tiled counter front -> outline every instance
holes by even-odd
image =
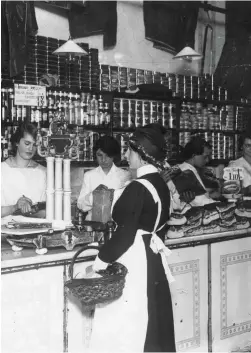
[[[174,249],[168,259],[173,274],[176,280],[171,286],[172,293],[177,351],[182,352],[217,352],[221,351],[230,352],[235,346],[243,346],[251,337],[251,241],[250,234],[244,234],[243,238],[226,241],[218,241],[218,243],[189,245],[185,244],[187,238]],[[25,250],[20,254],[15,253],[7,246],[2,252],[2,290],[1,294],[2,322],[1,330],[2,334],[1,348],[3,353],[57,353],[68,352],[73,353],[86,352],[91,334],[93,315],[93,311],[82,306],[78,300],[68,294],[63,285],[68,279],[69,262],[76,251],[66,252],[62,250],[52,250],[43,256],[35,255],[33,250]],[[91,264],[91,258],[82,258],[74,267],[74,274],[80,277],[86,267]],[[95,255],[95,251],[89,250],[88,256]],[[180,239],[172,241],[173,245]]]
[[[251,237],[235,240],[211,245],[212,269],[212,350],[216,352],[226,351],[230,352],[236,347],[240,347],[245,346],[246,342],[251,341]]]
[[[177,351],[208,352],[207,324],[208,310],[208,276],[207,245],[197,247],[173,250],[171,255],[168,259],[172,272],[175,278],[175,282],[171,286],[173,302],[173,306],[175,325],[176,347]]]

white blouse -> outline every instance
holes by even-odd
[[[86,220],[91,220],[92,215],[91,210],[93,206],[93,196],[92,192],[100,185],[102,184],[106,186],[110,189],[114,189],[115,190],[124,187],[127,182],[131,180],[131,174],[127,171],[117,167],[113,163],[113,165],[108,174],[105,174],[100,166],[96,168],[85,173],[81,190],[78,199],[77,204],[78,208],[88,213]]]
[[[31,167],[22,168],[11,166],[5,161],[1,163],[1,206],[6,206],[15,205],[20,197],[25,196],[31,199],[33,203],[41,202],[46,200],[46,168],[37,163]]]

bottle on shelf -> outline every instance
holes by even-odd
[[[18,105],[17,107],[16,105],[17,122],[20,123],[22,122],[22,106]]]
[[[1,115],[2,115],[1,119],[4,123],[6,121],[8,112],[7,99],[7,90],[5,88],[1,88]]]
[[[41,108],[42,118],[42,126],[43,128],[47,128],[49,127],[48,114],[48,110],[46,106],[42,106]]]
[[[90,111],[91,121],[91,125],[95,125],[96,109],[96,95],[93,95],[90,103]]]
[[[108,126],[110,123],[111,118],[110,114],[110,110],[109,103],[105,103],[104,112],[105,118],[105,122]]]
[[[10,105],[9,103],[10,109],[10,118],[11,122],[15,125],[17,122],[17,111],[16,107],[14,103],[14,96],[13,89],[11,93],[10,93],[9,97]]]
[[[104,108],[104,104],[102,95],[99,95],[98,104],[98,117],[99,125],[103,126],[104,124],[105,126],[105,119]]]
[[[63,104],[64,114],[64,118],[67,124],[68,122],[69,124],[69,105],[68,100],[65,100]]]
[[[70,99],[69,102],[69,124],[74,124],[75,122],[75,112],[73,103]]]
[[[22,122],[26,121],[27,119],[27,106],[23,105],[21,109],[22,117]]]

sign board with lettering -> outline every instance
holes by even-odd
[[[227,167],[223,169],[225,170],[224,171],[223,178],[224,180],[233,181],[243,180],[244,178],[244,169],[241,167]]]
[[[14,103],[15,105],[32,106],[45,106],[47,105],[46,98],[46,87],[44,86],[35,85],[21,84],[15,84],[14,87]]]

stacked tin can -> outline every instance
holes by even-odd
[[[228,106],[222,106],[220,109],[220,113],[221,129],[223,130],[227,130],[232,131],[234,127],[234,107],[230,105],[226,105]]]
[[[237,106],[236,109],[236,114],[235,125],[235,129],[238,131],[243,131],[244,129],[245,124],[244,123],[244,108],[239,106]]]
[[[128,68],[128,73],[127,71],[128,79],[128,87],[134,87],[136,86],[137,78],[137,69],[132,68]]]
[[[128,145],[129,137],[130,133],[114,133],[113,137],[117,140],[121,147],[121,160],[123,160],[125,159],[125,155],[127,151],[128,147]]]
[[[110,66],[108,65],[99,65],[99,87],[101,91],[111,91],[111,81],[110,70]]]
[[[98,49],[90,48],[89,51],[89,89],[92,90],[98,90],[99,88],[99,56]]]
[[[212,159],[229,159],[233,158],[234,153],[233,149],[233,145],[234,141],[233,140],[233,136],[229,135],[225,135],[221,133],[217,133],[213,132],[212,135]]]
[[[160,76],[161,76],[160,81],[161,84],[167,87],[168,87],[168,78],[166,73],[161,73]]]
[[[154,71],[153,74],[153,83],[157,83],[160,84],[161,82],[161,73],[156,71]]]
[[[189,104],[186,103],[182,103],[181,109],[180,122],[180,129],[185,129],[189,130],[192,129],[192,123],[190,113],[190,109]]]
[[[213,106],[211,103],[209,106],[208,104],[208,110],[209,128],[211,130],[220,130],[221,128],[220,113],[217,106]]]
[[[128,87],[128,74],[127,76],[128,69],[125,67],[120,67],[118,68],[119,72],[119,91],[121,87],[121,89],[124,89]]]
[[[241,134],[235,134],[235,148],[234,159],[238,159],[238,158],[242,157],[243,153],[242,148],[242,138]]]
[[[149,70],[144,70],[144,80],[145,84],[149,84],[153,83],[153,72]]]
[[[159,101],[140,100],[119,98],[114,98],[113,103],[113,128],[133,128],[143,126],[152,123],[158,123],[163,126],[167,128],[176,128],[176,104]]]
[[[87,55],[83,56],[82,55],[79,59],[78,74],[79,88],[82,90],[89,90],[90,84],[89,65],[89,56]],[[78,43],[78,45],[88,53],[89,53],[89,44],[85,43]]]
[[[136,69],[136,85],[140,85],[145,83],[145,81],[144,70],[140,69]]]
[[[116,66],[110,66],[110,73],[111,87],[111,91],[118,90],[119,86],[119,68]]]

